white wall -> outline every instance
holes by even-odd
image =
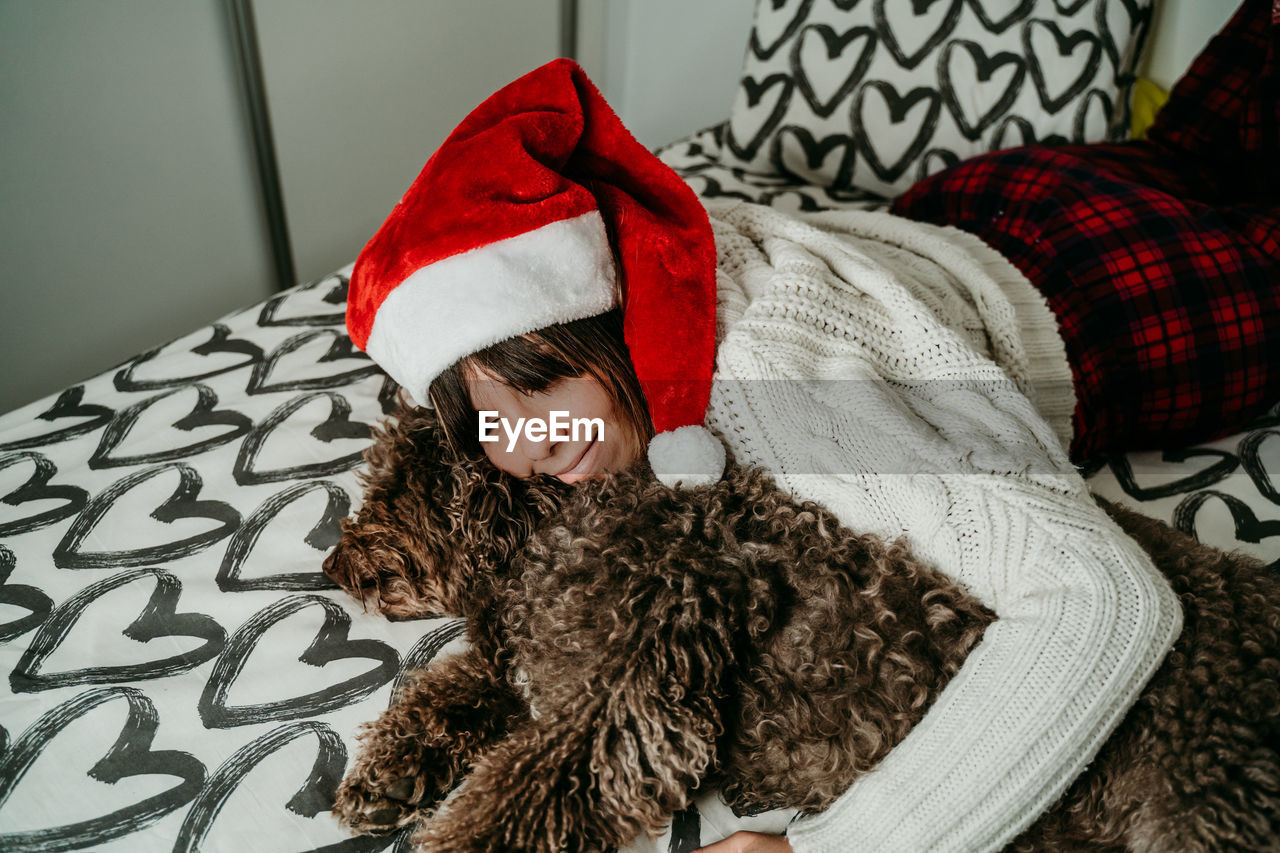
[[[445,137],[474,106],[509,81],[559,55],[559,0],[256,0],[257,26],[288,222],[299,278],[311,280],[353,260]]]
[[[1140,69],[1141,74],[1151,79],[1162,88],[1169,90],[1207,43],[1226,23],[1240,4],[1239,0],[1156,0],[1151,30]]]
[[[5,273],[0,290],[0,413],[25,404],[270,295],[275,276],[223,0],[0,0],[0,251]],[[472,107],[507,81],[558,55],[560,0],[255,0],[255,8],[288,222],[299,280],[316,278],[353,259],[440,142]]]
[[[723,120],[729,115],[753,18],[755,0],[580,0],[579,53],[584,64],[624,122],[644,145],[656,147]]]
[[[217,0],[111,0],[107,3],[60,0],[6,0],[0,3],[0,253],[3,262],[0,302],[0,413],[48,394],[269,294],[270,261],[224,25]]]

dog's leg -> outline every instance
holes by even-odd
[[[508,687],[499,668],[472,648],[462,654],[433,664],[400,692],[395,703],[375,722],[363,727],[360,753],[337,792],[333,813],[342,822],[361,834],[385,832],[422,820],[460,780],[475,757],[527,717],[527,705]]]
[[[700,655],[702,649],[676,646],[667,656],[640,663],[632,656],[626,671],[567,686],[577,692],[573,699],[526,722],[478,760],[457,793],[417,832],[415,849],[437,853],[476,853],[498,850],[556,853],[599,850],[623,846],[643,833],[656,836],[691,799],[693,794],[715,769],[716,739],[722,730],[716,700],[720,671],[696,675],[672,665],[670,657],[700,658],[703,666],[718,655]]]
[[[618,710],[605,703],[583,716],[530,720],[478,761],[455,797],[421,827],[414,840],[417,850],[434,853],[482,853],[501,849],[547,853],[596,851],[624,845],[644,831],[655,835],[670,821],[672,814],[686,806],[713,754],[711,731],[685,737],[662,731],[660,719],[614,718]],[[686,752],[679,757],[659,754],[668,750]],[[663,760],[674,758],[681,768],[662,764]]]

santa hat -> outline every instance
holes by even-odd
[[[707,214],[691,189],[628,132],[578,64],[559,58],[505,86],[470,113],[438,149],[356,261],[349,288],[347,324],[352,339],[421,405],[427,405],[429,383],[451,364],[494,343],[551,325],[601,314],[617,306],[615,292],[621,291],[624,338],[656,431],[649,448],[650,463],[662,482],[690,485],[717,480],[724,470],[724,447],[702,426],[710,393],[715,343],[715,246]]]

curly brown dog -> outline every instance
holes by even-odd
[[[417,848],[432,851],[594,851],[661,830],[701,787],[716,785],[734,809],[823,809],[908,733],[980,638],[992,615],[953,581],[913,560],[907,548],[849,532],[817,504],[795,502],[758,471],[735,467],[717,484],[674,492],[637,470],[570,488],[550,479],[516,480],[445,451],[430,412],[403,409],[370,451],[364,505],[324,567],[344,589],[395,619],[453,613],[467,618],[469,651],[432,663],[362,735],[362,750],[338,794],[334,813],[358,832],[382,832],[418,822]],[[1222,554],[1139,514],[1107,505],[1111,517],[1144,546],[1175,586],[1185,608],[1185,631],[1139,701],[1085,772],[1050,811],[1015,842],[1016,849],[1276,850],[1280,820],[1280,581],[1256,560]]]

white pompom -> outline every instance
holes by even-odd
[[[648,453],[649,462],[656,476],[664,485],[675,488],[678,484],[686,488],[713,483],[719,480],[724,473],[726,458],[725,449],[719,440],[702,425],[689,425],[656,435],[649,444]]]

